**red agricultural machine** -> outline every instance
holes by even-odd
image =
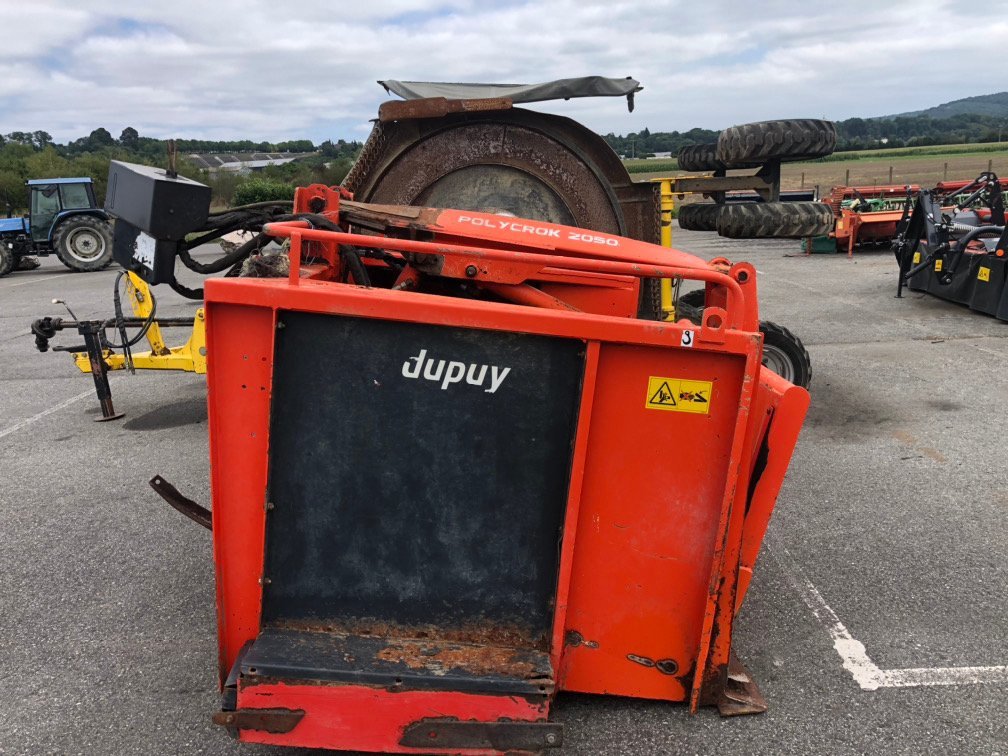
[[[835,186],[824,201],[832,208],[835,218],[834,232],[816,238],[810,237],[805,240],[805,252],[845,252],[852,257],[855,248],[869,246],[890,246],[897,233],[897,229],[904,216],[905,201],[908,195],[915,199],[921,192],[920,185],[883,185],[879,186]],[[945,212],[952,212],[958,202],[970,194],[974,181],[961,180],[940,182],[930,192],[941,202]],[[989,208],[981,207],[978,211],[982,219],[989,219]],[[1008,189],[1008,179],[1001,179],[1000,184],[1002,190]]]
[[[761,366],[754,267],[700,258],[613,234],[489,213],[352,202],[346,193],[319,184],[298,189],[292,210],[263,224],[262,235],[291,242],[280,277],[211,279],[206,284],[212,515],[217,581],[222,709],[214,718],[244,742],[401,753],[541,751],[562,744],[562,725],[548,721],[550,702],[561,689],[718,705],[725,714],[763,710],[762,699],[731,651],[732,627],[807,407],[808,394]],[[140,272],[166,271],[183,230],[177,222],[207,196],[191,184],[167,203],[156,200],[168,179],[116,163],[110,185],[133,199],[120,207],[116,238],[134,238],[155,252],[126,262]],[[652,277],[702,282],[707,294],[701,322],[659,322],[639,317],[641,292]],[[153,485],[181,508],[197,511],[159,478]]]
[[[207,511],[158,476],[150,482],[164,499],[214,533],[221,705],[213,720],[244,742],[369,752],[487,754],[545,751],[563,745],[563,724],[549,720],[551,701],[562,690],[714,705],[725,715],[762,712],[766,702],[732,650],[733,627],[806,412],[809,393],[765,367],[754,267],[720,258],[708,261],[661,245],[660,199],[652,186],[634,184],[602,139],[570,120],[511,108],[512,91],[470,90],[477,97],[439,97],[426,86],[424,98],[387,105],[344,187],[301,186],[291,202],[209,211],[209,188],[163,171],[113,162],[107,205],[116,216],[115,255],[129,275],[205,301],[212,510]],[[246,244],[212,263],[196,263],[190,249],[240,227],[256,233]],[[553,95],[597,89],[630,97],[636,81],[554,82]],[[176,261],[200,272],[229,272],[192,291],[174,279]],[[693,283],[701,295],[677,313],[679,285]],[[47,322],[35,332],[43,341],[70,324]]]

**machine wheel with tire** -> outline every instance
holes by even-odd
[[[810,385],[812,372],[810,356],[799,338],[786,328],[770,321],[760,321],[760,329],[764,339],[762,358],[762,364],[770,370],[796,385],[806,388]],[[677,299],[676,306],[677,314],[699,325],[702,321],[705,298],[705,289],[696,289],[683,294]]]
[[[823,202],[748,202],[726,204],[718,215],[717,228],[719,235],[729,238],[799,238],[826,235],[834,230],[835,218],[832,208]]]
[[[750,162],[762,162],[770,160],[793,161],[825,156],[834,152],[837,137],[835,125],[830,121],[815,119],[788,119],[744,124],[730,127],[722,131],[717,142],[716,159],[727,165]]]
[[[55,231],[53,238],[53,247],[60,260],[71,270],[82,272],[101,270],[107,267],[112,261],[112,234],[109,224],[98,218],[86,215],[78,215],[70,218],[60,224]]]
[[[762,360],[763,365],[795,385],[807,388],[811,382],[811,359],[801,340],[787,329],[773,322],[760,321],[760,329],[764,337]]]
[[[716,231],[718,218],[723,205],[702,203],[684,205],[678,209],[677,220],[680,227],[685,230],[706,231]]]

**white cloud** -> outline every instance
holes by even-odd
[[[172,3],[36,2],[5,7],[5,26],[21,30],[7,37],[0,56],[0,131],[46,129],[62,142],[103,126],[115,135],[128,124],[148,136],[267,139],[364,137],[385,93],[374,82],[383,77],[420,80],[534,82],[579,75],[633,76],[645,84],[632,115],[618,99],[549,103],[545,108],[574,117],[599,131],[672,130],[790,116],[863,117],[910,110],[1003,87],[995,78],[962,75],[963,67],[987,70],[972,23],[962,23],[957,4],[940,0],[899,0],[860,7],[781,0],[757,3],[676,1],[478,3],[473,0],[397,0],[329,6],[245,0],[178,0]],[[1004,49],[1008,43],[1008,22],[994,15],[983,19],[984,50]]]

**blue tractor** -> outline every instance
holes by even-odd
[[[29,189],[29,216],[0,218],[0,277],[13,270],[37,267],[30,256],[55,254],[70,269],[76,271],[92,271],[104,269],[112,262],[112,229],[109,216],[96,204],[92,180],[88,178],[29,179],[26,183]]]

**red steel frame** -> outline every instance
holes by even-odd
[[[566,241],[493,226],[499,216],[439,210],[422,227],[436,236],[429,242],[312,229],[304,221],[269,225],[267,232],[291,239],[291,271],[288,279],[214,279],[206,282],[213,523],[219,633],[219,673],[222,684],[242,648],[260,629],[273,341],[278,313],[288,310],[584,339],[587,353],[561,549],[550,654],[559,689],[689,701],[691,708],[716,702],[726,682],[733,619],[743,596],[808,404],[808,393],[761,368],[755,271],[749,264],[708,263],[677,251],[599,234],[600,241]],[[309,712],[287,735],[241,729],[241,739],[265,743],[395,752],[438,752],[399,745],[403,728],[436,711],[462,719],[543,721],[547,704],[450,692],[395,692],[362,687],[239,683],[239,708],[297,708]],[[411,256],[433,255],[444,277],[477,277],[516,305],[334,283],[338,244],[377,247]],[[686,277],[708,282],[704,325],[648,321],[610,314],[629,292],[636,308],[636,282],[642,277]],[[649,373],[712,380],[710,415],[669,414],[644,408],[639,381]],[[638,437],[667,437],[668,449],[626,452]],[[771,453],[750,499],[750,476],[765,438]],[[567,292],[584,291],[566,302],[527,283],[546,281]],[[311,186],[307,192],[326,196],[331,220],[340,218],[331,190]],[[324,264],[302,265],[300,252],[307,243]],[[580,231],[543,223],[521,222],[559,234]],[[672,449],[674,427],[687,443]],[[303,188],[295,201],[307,203]]]

